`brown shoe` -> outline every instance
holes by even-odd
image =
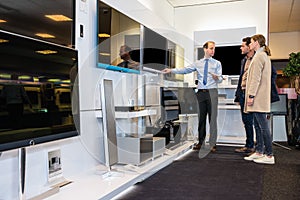
[[[235,149],[235,152],[240,153],[251,153],[251,154],[256,150],[253,148],[242,147],[242,148]]]
[[[200,150],[201,148],[201,144],[197,143],[199,144],[196,144],[193,148],[193,150]]]
[[[235,152],[240,153],[246,153],[248,149],[247,147],[243,147],[241,148],[235,149]]]
[[[211,149],[212,154],[213,153],[216,152],[217,148],[216,150],[216,146],[213,146]]]

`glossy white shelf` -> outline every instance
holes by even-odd
[[[166,150],[166,153],[162,156],[157,157],[156,159],[150,160],[142,166],[126,165],[114,165],[110,176],[106,177],[102,174],[106,172],[109,173],[108,170],[105,166],[98,166],[97,169],[92,169],[88,172],[83,173],[79,174],[75,177],[69,177],[74,182],[61,188],[59,192],[47,198],[47,200],[54,200],[77,199],[93,199],[110,200],[128,188],[134,185],[139,182],[141,182],[157,172],[170,164],[175,160],[187,152],[192,148],[193,142],[185,142],[177,148],[173,150]]]
[[[152,109],[148,110],[135,111],[127,112],[121,112],[119,111],[115,112],[115,117],[120,119],[125,118],[133,118],[147,116],[151,115],[155,115],[157,114],[156,110]],[[98,118],[102,118],[103,117],[102,112],[102,110],[98,110],[94,113],[96,113],[96,117]]]
[[[218,89],[236,89],[237,87],[237,85],[223,85],[219,84],[218,87]]]
[[[218,109],[222,109],[233,110],[239,110],[240,108],[241,107],[237,104],[235,105],[218,105]]]
[[[220,105],[221,104],[232,104],[237,105],[239,104],[235,104],[234,99],[220,99],[220,97],[218,101]]]

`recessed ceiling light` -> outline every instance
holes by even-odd
[[[5,43],[9,42],[9,40],[3,39],[0,38],[0,43]]]
[[[61,82],[61,79],[56,79],[52,78],[54,79],[48,79],[49,82]]]
[[[99,53],[100,55],[105,56],[110,56],[112,54],[108,53]]]
[[[19,80],[31,80],[32,78],[32,76],[25,75],[21,75],[20,77],[19,75]]]
[[[9,74],[0,74],[0,79],[10,79],[11,75]]]
[[[49,18],[55,21],[72,21],[72,19],[63,15],[45,15],[45,17]]]
[[[36,53],[48,55],[46,54],[56,54],[57,52],[58,51],[48,50],[39,50],[34,52],[36,52]]]
[[[100,33],[99,32],[98,37],[102,38],[106,38],[110,37],[110,35],[105,33]]]
[[[70,79],[66,79],[68,80],[62,80],[62,83],[70,83],[71,82]]]
[[[1,19],[0,18],[0,23],[6,23],[8,21]]]
[[[45,33],[36,33],[35,35],[40,37],[43,38],[55,38],[55,36]]]

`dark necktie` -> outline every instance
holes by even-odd
[[[124,68],[128,68],[128,65],[129,61],[125,61],[124,66]]]
[[[208,59],[205,59],[204,72],[203,80],[203,84],[206,85],[207,83],[208,68]]]

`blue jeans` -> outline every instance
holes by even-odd
[[[254,148],[254,139],[253,120],[253,113],[244,113],[243,110],[244,112],[245,94],[246,93],[242,92],[239,95],[239,101],[241,109],[241,113],[242,119],[244,126],[246,134],[246,142],[245,147],[250,148]]]
[[[268,156],[269,156],[273,155],[272,148],[272,142],[269,124],[269,120],[267,118],[267,114],[265,113],[253,112],[254,122],[255,127],[257,144],[256,147],[256,152],[263,154],[264,153]]]

